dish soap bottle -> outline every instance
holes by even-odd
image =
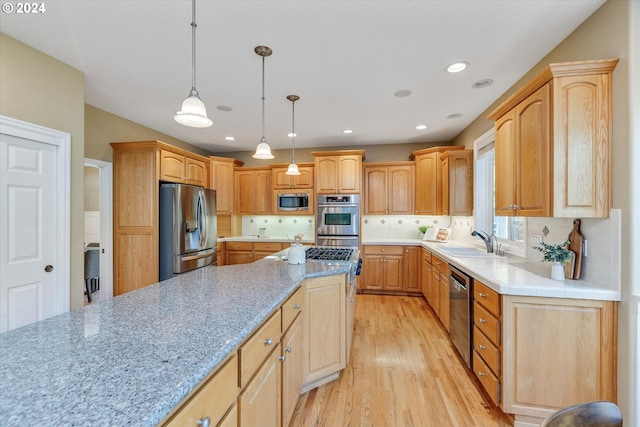
[[[305,250],[301,242],[301,236],[297,234],[294,238],[294,242],[292,242],[288,252],[288,264],[305,264]]]

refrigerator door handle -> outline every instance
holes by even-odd
[[[198,204],[197,217],[198,223],[200,230],[200,238],[199,245],[200,249],[204,248],[206,241],[206,232],[207,234],[206,225],[206,216],[207,218],[206,202],[204,198],[204,193],[201,189],[198,194]]]

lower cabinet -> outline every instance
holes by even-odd
[[[450,314],[449,281],[449,266],[447,262],[432,254],[432,281],[431,285],[432,291],[432,298],[433,302],[432,306],[437,316],[442,324],[448,332],[450,329]]]
[[[422,288],[421,281],[421,248],[416,246],[371,245],[364,245],[363,250],[363,272],[361,289],[367,291],[378,291],[392,293],[420,293]]]
[[[281,343],[282,377],[282,386],[281,390],[282,398],[282,427],[287,427],[290,421],[297,403],[302,385],[302,345],[303,341],[302,330],[302,316],[298,315],[282,338]]]
[[[286,243],[278,242],[248,242],[225,242],[225,265],[245,264],[257,261],[265,257],[284,249],[287,245]]]
[[[251,427],[255,426],[274,427],[280,427],[281,423],[281,404],[280,400],[281,378],[280,343],[277,342],[266,360],[256,374],[240,395],[238,399],[239,413],[238,426]]]
[[[427,303],[431,305],[432,297],[432,288],[431,290],[432,282],[432,256],[431,252],[423,248],[422,250],[421,269],[421,291]]]
[[[402,249],[404,250],[403,261],[403,290],[408,292],[419,293],[421,292],[421,268],[422,252],[421,247],[413,246],[406,246]]]
[[[339,371],[346,367],[346,326],[345,311],[347,278],[345,274],[307,279],[303,282],[304,289],[303,320],[303,392],[309,390],[338,377]]]

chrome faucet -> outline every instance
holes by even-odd
[[[479,230],[474,230],[471,234],[472,236],[476,236],[482,239],[486,247],[486,251],[489,253],[493,253],[493,241],[494,235],[489,236],[486,232]]]

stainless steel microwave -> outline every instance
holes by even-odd
[[[300,192],[302,193],[278,193],[277,198],[277,210],[281,212],[296,211],[309,211],[310,209],[309,203],[311,198],[310,193]]]

